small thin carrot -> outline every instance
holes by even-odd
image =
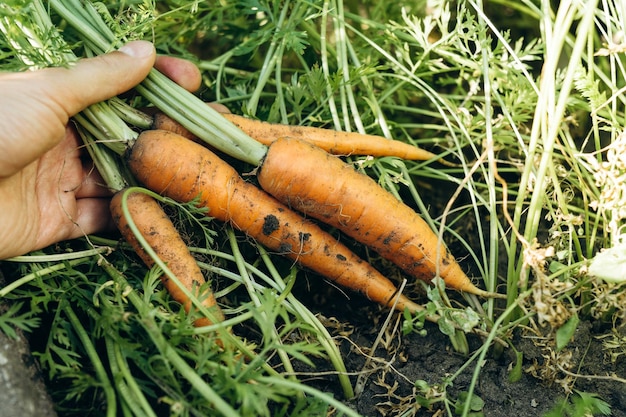
[[[295,139],[281,138],[270,145],[269,150],[257,173],[259,183],[263,189],[291,208],[339,229],[356,240],[370,247],[412,276],[424,280],[429,281],[439,274],[448,287],[485,297],[499,297],[500,295],[488,292],[474,286],[456,261],[446,249],[432,230],[416,212],[382,188],[371,178],[355,170],[340,159],[309,143]]]
[[[230,224],[262,244],[271,251],[284,256],[344,287],[360,292],[371,300],[390,308],[395,302],[398,310],[420,311],[424,309],[398,292],[394,284],[332,236],[313,223],[307,220],[252,184],[242,179],[238,172],[208,149],[172,132],[157,130],[142,131],[128,155],[128,164],[135,177],[149,189],[180,202],[189,202],[198,197],[199,206],[208,207],[210,217]]]
[[[279,137],[290,137],[300,139],[313,144],[332,154],[341,156],[358,155],[367,155],[376,157],[393,156],[408,160],[428,160],[437,158],[436,154],[410,144],[396,140],[391,140],[380,136],[363,134],[352,132],[344,132],[307,126],[298,126],[268,123],[229,113],[219,113],[224,117],[248,135],[257,141],[268,146]],[[192,133],[170,117],[162,113],[155,113],[153,123],[153,128],[171,131],[193,140],[197,139]],[[443,165],[452,166],[457,165],[440,158],[436,160]]]
[[[216,321],[222,321],[224,317],[212,292],[208,288],[203,294],[198,294],[198,290],[206,281],[200,269],[174,225],[157,201],[147,194],[140,192],[129,192],[126,197],[126,202],[129,214],[143,237],[155,252],[166,264],[186,289],[202,298],[202,303],[212,314]],[[146,252],[131,229],[128,219],[124,214],[122,203],[125,190],[115,193],[110,203],[110,207],[113,219],[122,235],[146,265],[151,268],[155,263],[151,256]],[[161,280],[173,299],[181,303],[188,313],[192,306],[191,301],[176,283],[163,274]],[[207,318],[200,318],[193,323],[197,326],[205,326],[213,323]]]

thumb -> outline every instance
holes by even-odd
[[[0,74],[0,90],[2,94],[0,102],[0,133],[0,178],[10,176],[60,142],[64,136],[68,119],[92,104],[105,100],[129,90],[145,78],[155,63],[156,55],[154,46],[149,42],[135,41],[127,44],[117,51],[92,58],[81,59],[68,67],[47,68],[40,71]]]
[[[82,59],[69,68],[59,68],[49,69],[47,76],[48,85],[59,93],[57,97],[65,97],[60,103],[69,117],[81,111],[90,105],[110,98],[126,91],[137,85],[146,77],[153,66],[156,58],[155,48],[150,42],[142,41],[134,41],[126,44],[117,51],[109,53],[92,58]]]

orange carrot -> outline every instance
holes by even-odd
[[[242,179],[236,170],[206,148],[171,132],[156,130],[142,131],[130,152],[128,158],[129,167],[138,180],[151,190],[180,202],[188,202],[199,197],[199,206],[210,208],[208,215],[223,222],[227,222],[265,246],[271,251],[293,260],[342,286],[361,292],[371,300],[390,307],[397,301],[396,307],[399,311],[407,308],[414,312],[423,308],[397,292],[393,283],[314,223],[306,220],[252,184]]]
[[[363,134],[352,132],[344,132],[307,126],[296,126],[270,123],[251,119],[233,114],[221,113],[227,119],[257,141],[269,146],[272,142],[281,137],[291,137],[300,139],[313,144],[332,154],[345,156],[354,155],[368,155],[376,157],[385,156],[394,156],[408,160],[427,160],[438,157],[437,155],[413,145],[396,140],[391,140],[380,136]],[[447,163],[444,159],[438,162]]]
[[[291,208],[324,222],[342,231],[356,240],[370,247],[414,277],[429,281],[439,274],[448,287],[482,296],[498,296],[475,287],[427,224],[416,212],[379,186],[373,179],[355,170],[338,158],[311,144],[295,139],[283,138],[272,143],[256,176],[262,188]]]
[[[147,194],[139,192],[129,192],[126,198],[127,205],[130,216],[146,241],[176,276],[185,288],[203,299],[202,305],[208,308],[217,321],[222,321],[224,317],[210,289],[202,294],[198,294],[199,289],[206,281],[199,267],[173,224],[157,201]],[[126,240],[133,248],[146,265],[151,268],[155,263],[151,256],[145,251],[132,231],[122,208],[124,189],[113,196],[110,205],[112,216],[118,228]],[[164,285],[174,299],[182,304],[188,313],[192,306],[191,301],[176,283],[163,274],[161,278]],[[206,318],[201,318],[195,321],[194,325],[199,326],[210,325],[212,322]]]
[[[359,134],[354,132],[343,132],[313,127],[276,124],[250,119],[245,117],[228,113],[219,113],[224,117],[248,135],[259,142],[269,146],[272,142],[281,137],[290,137],[300,139],[312,143],[330,153],[336,155],[346,156],[351,155],[368,155],[376,157],[393,156],[409,160],[428,160],[438,157],[433,153],[400,141],[387,139],[380,136]],[[170,117],[162,113],[154,114],[153,129],[168,130],[193,140],[197,139],[192,133]],[[456,165],[441,158],[437,161],[448,166]]]
[[[161,112],[158,112],[153,115],[153,121],[151,129],[156,130],[163,130],[172,132],[191,140],[197,141],[197,137],[191,132],[179,123],[170,117],[165,114]]]

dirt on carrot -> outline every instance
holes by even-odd
[[[193,323],[197,326],[205,326],[224,319],[223,313],[219,307],[213,294],[207,286],[202,287],[206,282],[205,278],[191,253],[172,222],[157,201],[147,194],[140,192],[128,192],[125,199],[129,214],[142,236],[159,257],[168,267],[186,289],[197,296],[212,315],[213,321],[206,318],[200,318]],[[111,201],[110,206],[112,216],[119,230],[125,239],[149,268],[153,267],[155,262],[142,246],[130,227],[129,220],[123,210],[125,189],[115,194]],[[161,278],[164,285],[174,300],[182,304],[188,313],[192,307],[192,302],[176,283],[163,274]],[[206,290],[199,292],[201,287]]]
[[[157,130],[150,130],[141,133],[128,157],[129,167],[139,181],[151,190],[181,202],[189,202],[199,197],[198,205],[209,208],[210,217],[230,224],[262,244],[272,252],[286,257],[344,287],[361,293],[371,300],[388,307],[395,306],[399,310],[421,311],[422,307],[400,294],[394,284],[366,262],[360,258],[334,237],[241,177],[236,170],[206,148],[172,132]]]
[[[261,187],[289,207],[337,228],[356,240],[370,247],[412,276],[429,282],[436,276],[442,277],[448,287],[480,296],[499,296],[477,288],[461,269],[459,265],[443,244],[441,240],[416,212],[382,188],[371,178],[355,170],[340,159],[305,141],[283,138],[272,143],[266,157],[257,174]]]

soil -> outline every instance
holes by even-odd
[[[467,361],[467,357],[455,353],[448,338],[433,325],[428,325],[428,336],[410,335],[402,338],[395,359],[380,348],[375,354],[392,365],[377,371],[369,377],[369,383],[361,395],[353,401],[355,409],[365,416],[405,415],[426,416],[439,415],[443,404],[436,404],[430,409],[418,405],[413,401],[414,381],[422,380],[431,385],[441,384],[446,377],[459,371]],[[518,382],[509,382],[510,369],[515,360],[512,350],[508,350],[496,357],[492,355],[483,364],[474,393],[484,401],[483,414],[490,417],[529,416],[542,416],[553,408],[558,400],[567,396],[564,388],[555,382],[551,383],[537,379],[525,371]],[[623,377],[626,373],[626,361],[621,360],[614,364],[608,362],[599,340],[594,338],[593,327],[590,323],[582,323],[570,348],[579,359],[574,361],[576,374],[585,375],[605,375],[614,373]],[[626,394],[624,384],[609,380],[588,379],[579,377],[569,388],[596,395],[612,406],[612,415],[617,417],[626,416]],[[515,341],[516,347],[524,353],[523,369],[528,370],[535,364],[542,366],[544,362],[541,350],[528,338],[517,337]],[[475,361],[456,377],[447,393],[451,399],[458,398],[459,393],[469,389],[475,366]],[[348,368],[357,371],[362,369],[362,360],[353,355],[348,357]],[[472,340],[475,349],[481,340]],[[364,337],[364,346],[372,340]],[[563,378],[568,376],[557,372],[557,377]],[[407,408],[415,412],[403,415]]]
[[[352,294],[349,302],[341,291],[311,282],[307,291],[318,294],[320,314],[334,314],[338,322],[344,323],[341,330],[351,329],[350,341],[341,342],[348,372],[362,373],[366,359],[365,354],[374,357],[376,369],[372,370],[363,391],[354,399],[346,402],[362,415],[370,417],[405,416],[448,416],[442,396],[448,397],[451,413],[455,415],[454,404],[461,395],[469,390],[476,364],[475,360],[468,364],[470,357],[482,346],[483,340],[477,336],[469,335],[469,355],[456,353],[448,337],[442,333],[435,324],[426,323],[427,334],[423,336],[413,333],[402,337],[399,330],[387,338],[388,344],[372,353],[367,350],[374,343],[387,312]],[[543,416],[565,399],[570,402],[576,391],[595,395],[611,407],[611,416],[626,417],[626,331],[624,327],[619,352],[624,353],[613,358],[603,344],[612,331],[612,324],[587,321],[582,319],[570,343],[557,353],[554,347],[554,336],[548,337],[521,330],[512,337],[512,348],[491,350],[482,366],[473,393],[484,402],[483,408],[477,407],[486,417]],[[435,400],[430,406],[417,404],[416,397],[424,394],[416,388],[416,381],[424,381],[430,389],[427,393]],[[522,354],[522,374],[516,382],[509,382],[511,370],[516,361],[515,350]],[[469,230],[477,226],[467,222],[464,226]],[[321,389],[332,391],[334,387],[320,385]],[[567,412],[561,411],[553,415],[570,416]],[[437,192],[446,194],[446,187],[440,187]],[[310,295],[301,295],[301,300],[311,299]],[[446,195],[433,201],[447,201]],[[450,384],[445,384],[452,375],[456,375]],[[342,392],[334,391],[338,398]]]
[[[10,337],[0,331],[0,405],[0,417],[56,417],[52,402],[48,394],[36,363],[31,354],[26,337],[18,329],[16,338]]]
[[[469,354],[463,355],[455,352],[449,338],[440,331],[436,324],[425,323],[426,336],[413,333],[403,336],[399,329],[387,331],[382,345],[373,353],[369,351],[383,325],[387,312],[353,295],[347,300],[346,295],[335,289],[324,289],[316,283],[309,282],[308,299],[316,300],[315,293],[320,303],[320,314],[338,313],[328,320],[328,326],[334,325],[349,373],[361,374],[365,368],[370,372],[363,390],[356,398],[345,402],[364,416],[448,416],[442,397],[447,396],[453,415],[455,401],[469,389],[476,366],[476,360],[467,365],[468,359],[482,346],[483,340],[480,336],[468,335]],[[557,403],[577,391],[593,394],[610,405],[613,417],[626,417],[626,354],[617,356],[614,361],[603,346],[604,336],[611,332],[611,326],[581,321],[573,338],[557,357],[570,359],[564,363],[567,373],[555,368],[550,352],[554,352],[553,341],[530,334],[515,334],[512,341],[515,350],[523,353],[521,378],[515,382],[509,382],[512,367],[516,362],[514,350],[510,348],[490,351],[480,370],[480,375],[473,392],[485,403],[481,410],[485,417],[542,416],[554,409]],[[425,381],[435,402],[430,406],[417,404],[416,399],[421,393],[416,387],[415,381]],[[343,397],[334,379],[313,382],[321,390],[333,392],[337,398]],[[373,366],[364,368],[367,354],[372,357]],[[444,388],[447,378],[457,373],[452,382]],[[396,323],[393,319],[388,329],[393,329]],[[563,412],[557,415],[570,415]]]
[[[0,417],[52,417],[56,416],[52,402],[48,394],[36,362],[31,354],[29,342],[25,334],[20,329],[15,329],[15,334],[10,336],[0,330]],[[4,300],[0,300],[0,314],[4,313],[11,307]],[[4,286],[6,282],[0,270],[0,286]]]

